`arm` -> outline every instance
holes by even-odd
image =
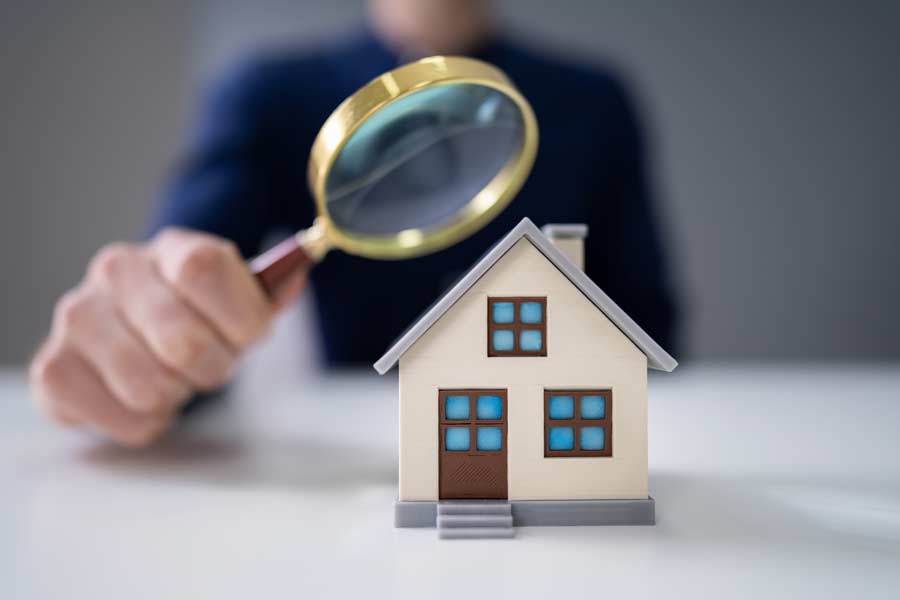
[[[276,108],[281,78],[263,63],[249,63],[231,72],[211,89],[202,105],[185,154],[164,194],[150,229],[151,234],[166,226],[179,226],[203,231],[232,240],[246,258],[257,253],[265,235],[301,211],[304,220],[312,221],[311,203],[302,197],[306,189],[288,190],[282,164],[291,163],[301,170],[306,157],[284,157],[286,151],[278,145],[279,114]]]

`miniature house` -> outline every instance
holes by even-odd
[[[444,526],[448,537],[511,536],[512,525],[654,524],[654,503],[648,492],[647,369],[672,371],[678,364],[582,272],[584,225],[546,226],[546,234],[525,218],[432,307],[374,365],[382,375],[399,362],[400,445],[399,496],[395,506],[395,525],[402,527]]]

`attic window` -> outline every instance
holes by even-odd
[[[547,318],[547,306],[546,297],[488,297],[488,356],[547,356],[546,326]]]

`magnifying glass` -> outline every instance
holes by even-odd
[[[402,259],[433,252],[455,244],[484,226],[512,200],[529,174],[537,151],[538,132],[532,108],[504,73],[492,65],[471,58],[435,56],[410,63],[379,76],[344,101],[325,122],[313,144],[308,166],[308,181],[318,213],[313,225],[253,259],[249,266],[268,293],[273,294],[292,272],[315,265],[332,248],[374,259]]]

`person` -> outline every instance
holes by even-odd
[[[160,437],[173,423],[183,405],[198,391],[215,389],[227,382],[242,351],[264,334],[278,311],[289,304],[306,285],[306,275],[298,272],[274,299],[265,296],[244,263],[275,229],[299,230],[312,224],[313,204],[305,183],[305,161],[318,128],[343,99],[374,77],[416,57],[432,54],[467,54],[493,63],[507,73],[535,109],[541,135],[539,152],[530,177],[513,203],[490,224],[458,245],[435,254],[406,261],[372,261],[334,251],[310,273],[325,361],[330,365],[370,364],[448,285],[525,215],[535,222],[586,222],[590,227],[585,257],[587,274],[669,351],[675,346],[676,305],[651,200],[642,134],[634,106],[616,74],[543,57],[499,36],[488,3],[475,0],[371,0],[368,28],[350,38],[309,51],[289,50],[259,55],[238,67],[215,88],[204,105],[186,157],[168,188],[146,242],[108,245],[93,258],[81,283],[58,301],[48,337],[31,364],[30,377],[37,404],[55,421],[91,428],[126,446],[145,446]]]

